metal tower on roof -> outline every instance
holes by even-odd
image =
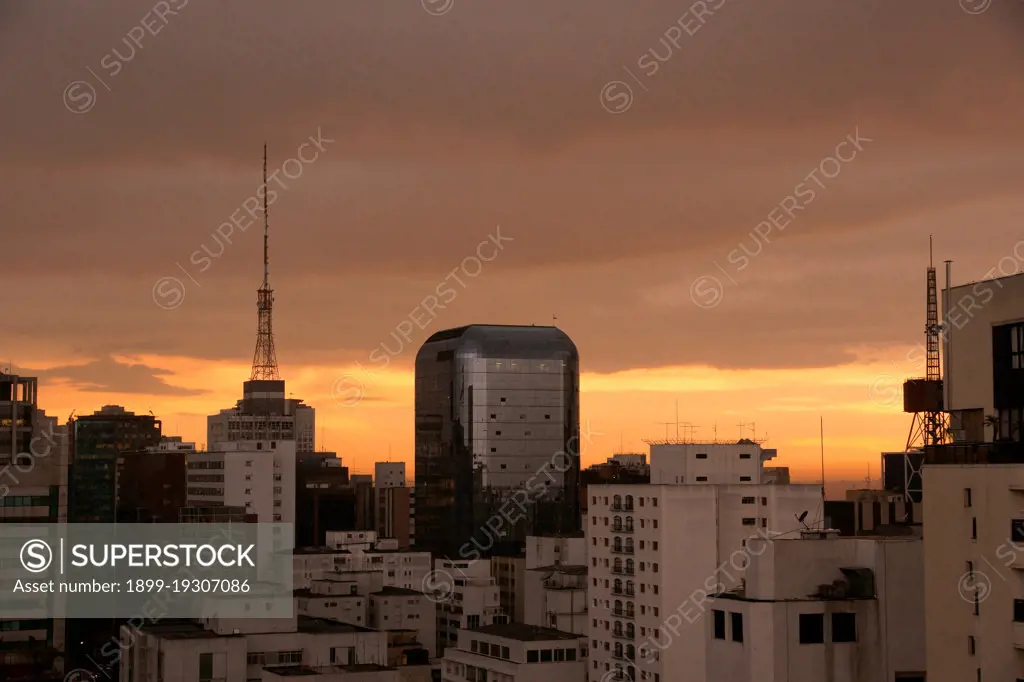
[[[272,329],[273,292],[269,284],[269,220],[267,200],[267,147],[264,143],[263,168],[264,257],[264,275],[262,285],[258,292],[258,333],[250,380],[280,380]]]

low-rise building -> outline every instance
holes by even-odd
[[[738,589],[710,597],[707,605],[711,618],[703,618],[708,682],[818,682],[829,680],[852,682],[925,682],[924,591],[921,578],[925,564],[921,538],[842,538],[834,531],[804,532],[801,538],[750,543],[743,583]],[[641,660],[650,660],[673,645],[675,639],[689,635],[666,621],[657,638],[651,638],[641,646]]]
[[[160,680],[164,682],[193,682],[205,680],[261,680],[265,668],[281,670],[296,666],[319,668],[327,666],[385,665],[387,655],[386,633],[340,622],[297,615],[290,619],[208,619],[202,622],[183,619],[167,619],[137,628],[127,625],[121,627],[120,638],[121,655],[120,682],[137,682],[143,680]]]
[[[477,628],[503,622],[508,619],[500,610],[499,589],[490,574],[490,563],[488,559],[466,560],[437,559],[435,563],[435,569],[425,583],[424,589],[437,603],[437,618],[438,654],[442,655],[446,647],[454,646],[459,642],[460,630]]]
[[[441,679],[445,682],[549,682],[553,680],[560,682],[584,682],[586,677],[587,642],[585,636],[521,624],[510,623],[488,626],[464,632],[462,640],[457,645],[447,649],[441,667]]]
[[[369,595],[369,626],[381,630],[403,630],[414,631],[420,648],[425,649],[430,659],[437,657],[436,616],[436,603],[421,591],[394,587],[386,587]]]

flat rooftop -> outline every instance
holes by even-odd
[[[359,664],[355,665],[340,665],[316,667],[301,665],[263,668],[268,671],[279,676],[286,677],[296,676],[296,677],[343,673],[348,672],[372,672],[394,670],[393,668],[372,664]]]
[[[375,630],[330,619],[324,618],[316,618],[300,615],[298,617],[298,631],[304,633],[316,634],[325,633],[348,633],[375,632]]]
[[[475,633],[489,635],[525,642],[586,639],[585,636],[549,628],[533,626],[517,623],[506,623],[487,626],[469,631]]]
[[[141,625],[141,631],[167,640],[204,639],[215,639],[223,637],[240,637],[244,635],[222,635],[206,629],[198,622],[188,619],[164,619],[159,622]]]
[[[423,592],[411,589],[392,586],[384,586],[381,590],[371,593],[375,596],[423,596]]]

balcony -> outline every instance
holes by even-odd
[[[619,587],[617,588],[613,586],[612,591],[613,594],[618,595],[633,597],[635,596],[635,588],[625,588]]]
[[[635,631],[624,630],[626,631],[613,631],[613,638],[617,639],[621,639],[627,641],[633,641],[635,638]]]
[[[629,567],[623,568],[617,568],[613,567],[611,571],[614,574],[618,575],[635,576],[635,570]]]
[[[624,508],[621,502],[613,502],[611,505],[611,510],[616,511],[622,511]]]
[[[624,547],[613,547],[611,551],[613,554],[617,554],[634,555],[634,548],[631,546],[626,546]]]
[[[635,619],[635,615],[634,611],[628,611],[620,609],[613,609],[612,613],[615,617],[627,619]]]
[[[612,658],[617,660],[621,660],[633,662],[635,659],[635,655],[630,656],[628,652],[620,652],[616,651],[612,653]]]
[[[635,531],[632,526],[626,526],[619,524],[621,525],[613,525],[612,530],[613,533],[627,534],[631,534]]]

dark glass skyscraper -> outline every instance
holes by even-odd
[[[487,555],[499,543],[523,540],[528,532],[574,532],[580,528],[579,499],[579,362],[577,348],[565,333],[552,326],[473,325],[434,333],[419,350],[416,360],[415,399],[415,547],[453,558],[475,558]]]

